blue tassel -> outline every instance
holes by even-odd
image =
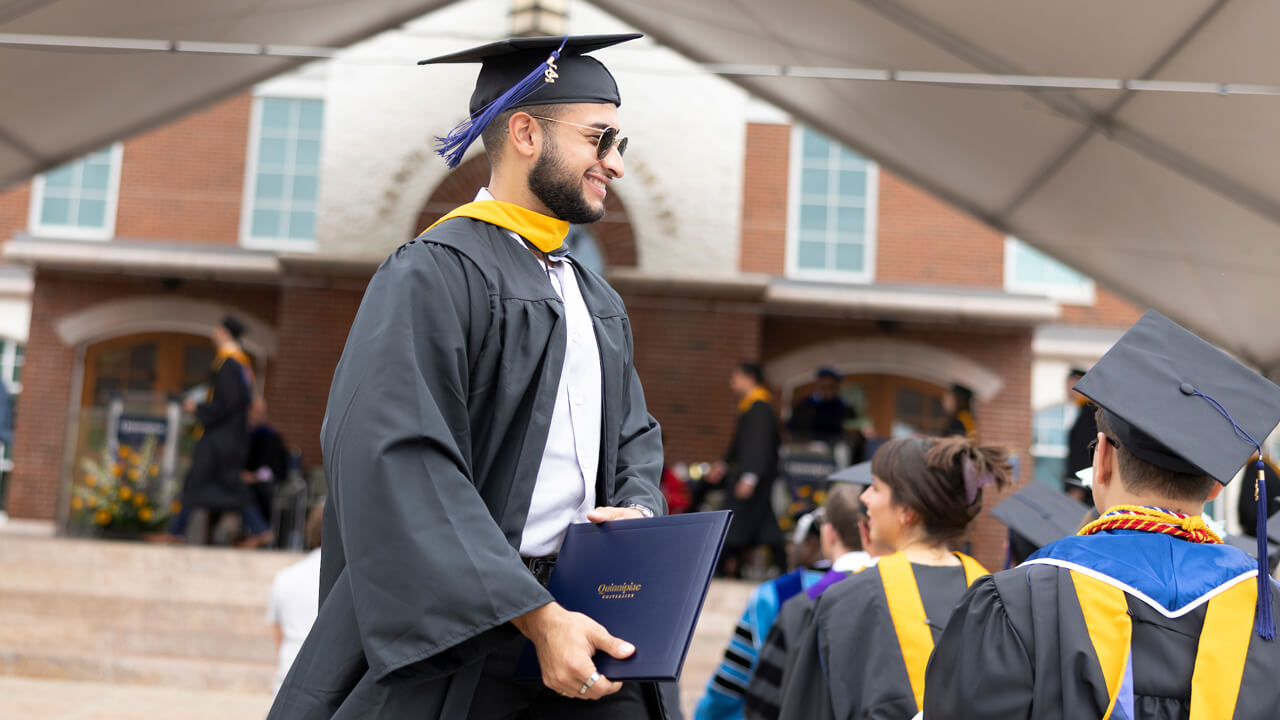
[[[492,102],[454,127],[446,136],[436,138],[436,153],[442,156],[450,169],[456,168],[469,147],[478,138],[493,119],[518,103],[526,99],[546,84],[554,81],[554,61],[558,59],[568,39],[566,35],[559,48],[552,52],[548,60],[541,63],[527,76]]]
[[[1258,561],[1259,565],[1258,588],[1258,602],[1257,629],[1260,636],[1266,640],[1274,639],[1276,631],[1272,610],[1271,593],[1271,581],[1268,570],[1269,566],[1268,558],[1267,525],[1268,495],[1265,482],[1264,463],[1260,453],[1257,465],[1257,516],[1256,529],[1258,544]]]

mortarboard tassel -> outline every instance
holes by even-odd
[[[1261,445],[1233,419],[1229,411],[1213,398],[1201,392],[1193,386],[1185,383],[1179,389],[1186,395],[1200,397],[1206,401],[1230,423],[1237,437],[1253,446],[1258,453],[1257,476],[1255,487],[1255,498],[1258,516],[1256,527],[1258,543],[1258,583],[1256,621],[1255,623],[1259,636],[1266,640],[1274,640],[1276,630],[1272,610],[1266,526],[1268,505]]]
[[[457,125],[445,136],[436,138],[436,152],[444,158],[450,169],[456,168],[469,146],[478,138],[493,119],[519,102],[527,98],[547,83],[554,83],[557,77],[555,65],[569,37],[565,36],[560,45],[548,58],[518,83],[489,104]]]
[[[1258,541],[1259,572],[1258,581],[1258,627],[1260,636],[1267,640],[1272,640],[1275,635],[1275,626],[1270,595],[1271,583],[1268,571],[1269,565],[1267,558],[1267,522],[1268,496],[1265,481],[1264,462],[1259,448],[1255,489],[1255,500],[1257,504],[1257,515],[1256,530]]]

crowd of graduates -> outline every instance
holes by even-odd
[[[695,712],[696,720],[862,718],[1236,718],[1273,716],[1280,656],[1274,637],[1274,602],[1265,525],[1280,489],[1261,445],[1280,419],[1280,389],[1164,317],[1150,311],[1090,372],[1073,371],[1069,380],[1078,410],[1061,489],[1035,480],[1001,502],[992,513],[1010,528],[1005,570],[992,575],[974,559],[955,551],[989,495],[1014,483],[1007,451],[976,439],[972,398],[963,396],[945,436],[898,438],[879,445],[870,459],[829,476],[824,505],[801,517],[789,542],[790,571],[756,586]],[[1204,508],[1241,470],[1260,495],[1242,491],[1238,511],[1248,533],[1262,536],[1261,544],[1220,533],[1204,518]]]

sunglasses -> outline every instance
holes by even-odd
[[[1095,451],[1098,444],[1098,439],[1095,437],[1088,445],[1088,451],[1091,456]],[[1112,447],[1117,448],[1119,447],[1119,442],[1108,436],[1105,436],[1107,441]]]
[[[569,125],[599,133],[596,150],[597,160],[603,160],[616,145],[619,155],[624,155],[628,144],[628,137],[619,138],[619,129],[614,127],[607,127],[603,129],[593,126],[584,125],[542,116],[529,115],[537,119]]]

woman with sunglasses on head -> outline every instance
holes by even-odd
[[[868,513],[871,540],[894,550],[876,565],[833,586],[818,598],[811,622],[802,639],[795,665],[786,670],[780,720],[814,720],[825,718],[911,719],[922,705],[924,672],[934,643],[969,584],[988,572],[976,560],[950,550],[949,543],[963,535],[982,507],[984,488],[1002,488],[1012,481],[1005,449],[979,445],[964,437],[943,438],[907,438],[888,441],[872,459],[873,482],[861,496]]]

